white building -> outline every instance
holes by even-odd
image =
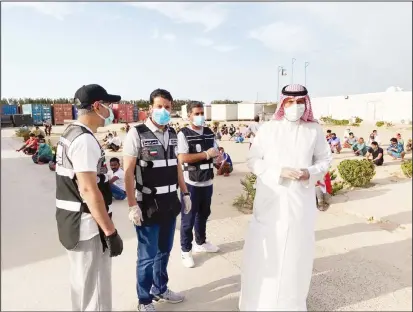
[[[395,124],[406,123],[410,123],[412,119],[412,91],[404,91],[399,87],[390,87],[384,92],[361,94],[342,96],[312,98],[312,105],[314,116],[318,119],[321,117],[330,116],[335,119],[350,119],[355,116],[359,117],[368,122],[384,121],[391,122]]]
[[[233,121],[238,120],[238,105],[236,104],[211,104],[212,109],[211,110],[211,119],[214,121]]]

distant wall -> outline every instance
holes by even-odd
[[[319,118],[323,116],[331,116],[335,119],[349,119],[355,115],[366,121],[373,122],[381,120],[391,122],[398,124],[403,120],[407,123],[412,121],[412,91],[401,91],[399,92],[387,92],[353,95],[349,95],[347,100],[344,96],[312,98],[312,107],[315,118]]]

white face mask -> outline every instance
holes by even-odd
[[[294,122],[298,121],[303,115],[305,111],[305,104],[294,104],[292,105],[284,108],[284,118],[289,121]]]

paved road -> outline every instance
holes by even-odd
[[[316,231],[317,244],[313,278],[308,303],[310,310],[325,311],[330,310],[411,310],[412,287],[411,196],[411,181],[401,180],[390,184],[384,181],[369,190],[356,191],[334,198],[335,203],[327,213],[320,213]],[[2,138],[1,186],[2,190],[1,220],[2,276],[2,310],[70,310],[70,295],[68,281],[68,263],[65,251],[58,242],[54,215],[54,175],[45,167],[34,165],[29,157],[16,157],[14,150],[20,143],[10,138]],[[221,253],[214,255],[201,255],[196,257],[197,268],[189,269],[182,268],[179,257],[179,229],[175,236],[175,244],[170,263],[170,285],[172,289],[183,292],[188,298],[184,303],[177,305],[160,304],[156,307],[160,310],[182,310],[205,311],[221,310],[234,311],[238,308],[240,263],[244,233],[250,216],[241,214],[231,206],[232,199],[240,190],[239,180],[247,170],[241,156],[230,151],[237,162],[234,175],[228,178],[217,178],[215,187],[213,213],[208,225],[208,238],[221,247]],[[127,221],[125,202],[117,202],[115,206],[114,220],[126,244],[123,255],[113,260],[113,289],[114,311],[131,311],[136,307],[135,281],[136,242],[133,228]],[[406,198],[398,206],[391,205],[395,196]],[[372,224],[367,221],[370,215],[381,222]],[[246,145],[236,149],[246,149]]]

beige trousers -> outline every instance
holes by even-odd
[[[70,266],[71,296],[72,306],[72,311],[112,311],[112,295],[111,272],[111,259],[107,250],[103,253],[101,240],[99,234],[90,240],[80,241],[75,250],[68,251]]]

